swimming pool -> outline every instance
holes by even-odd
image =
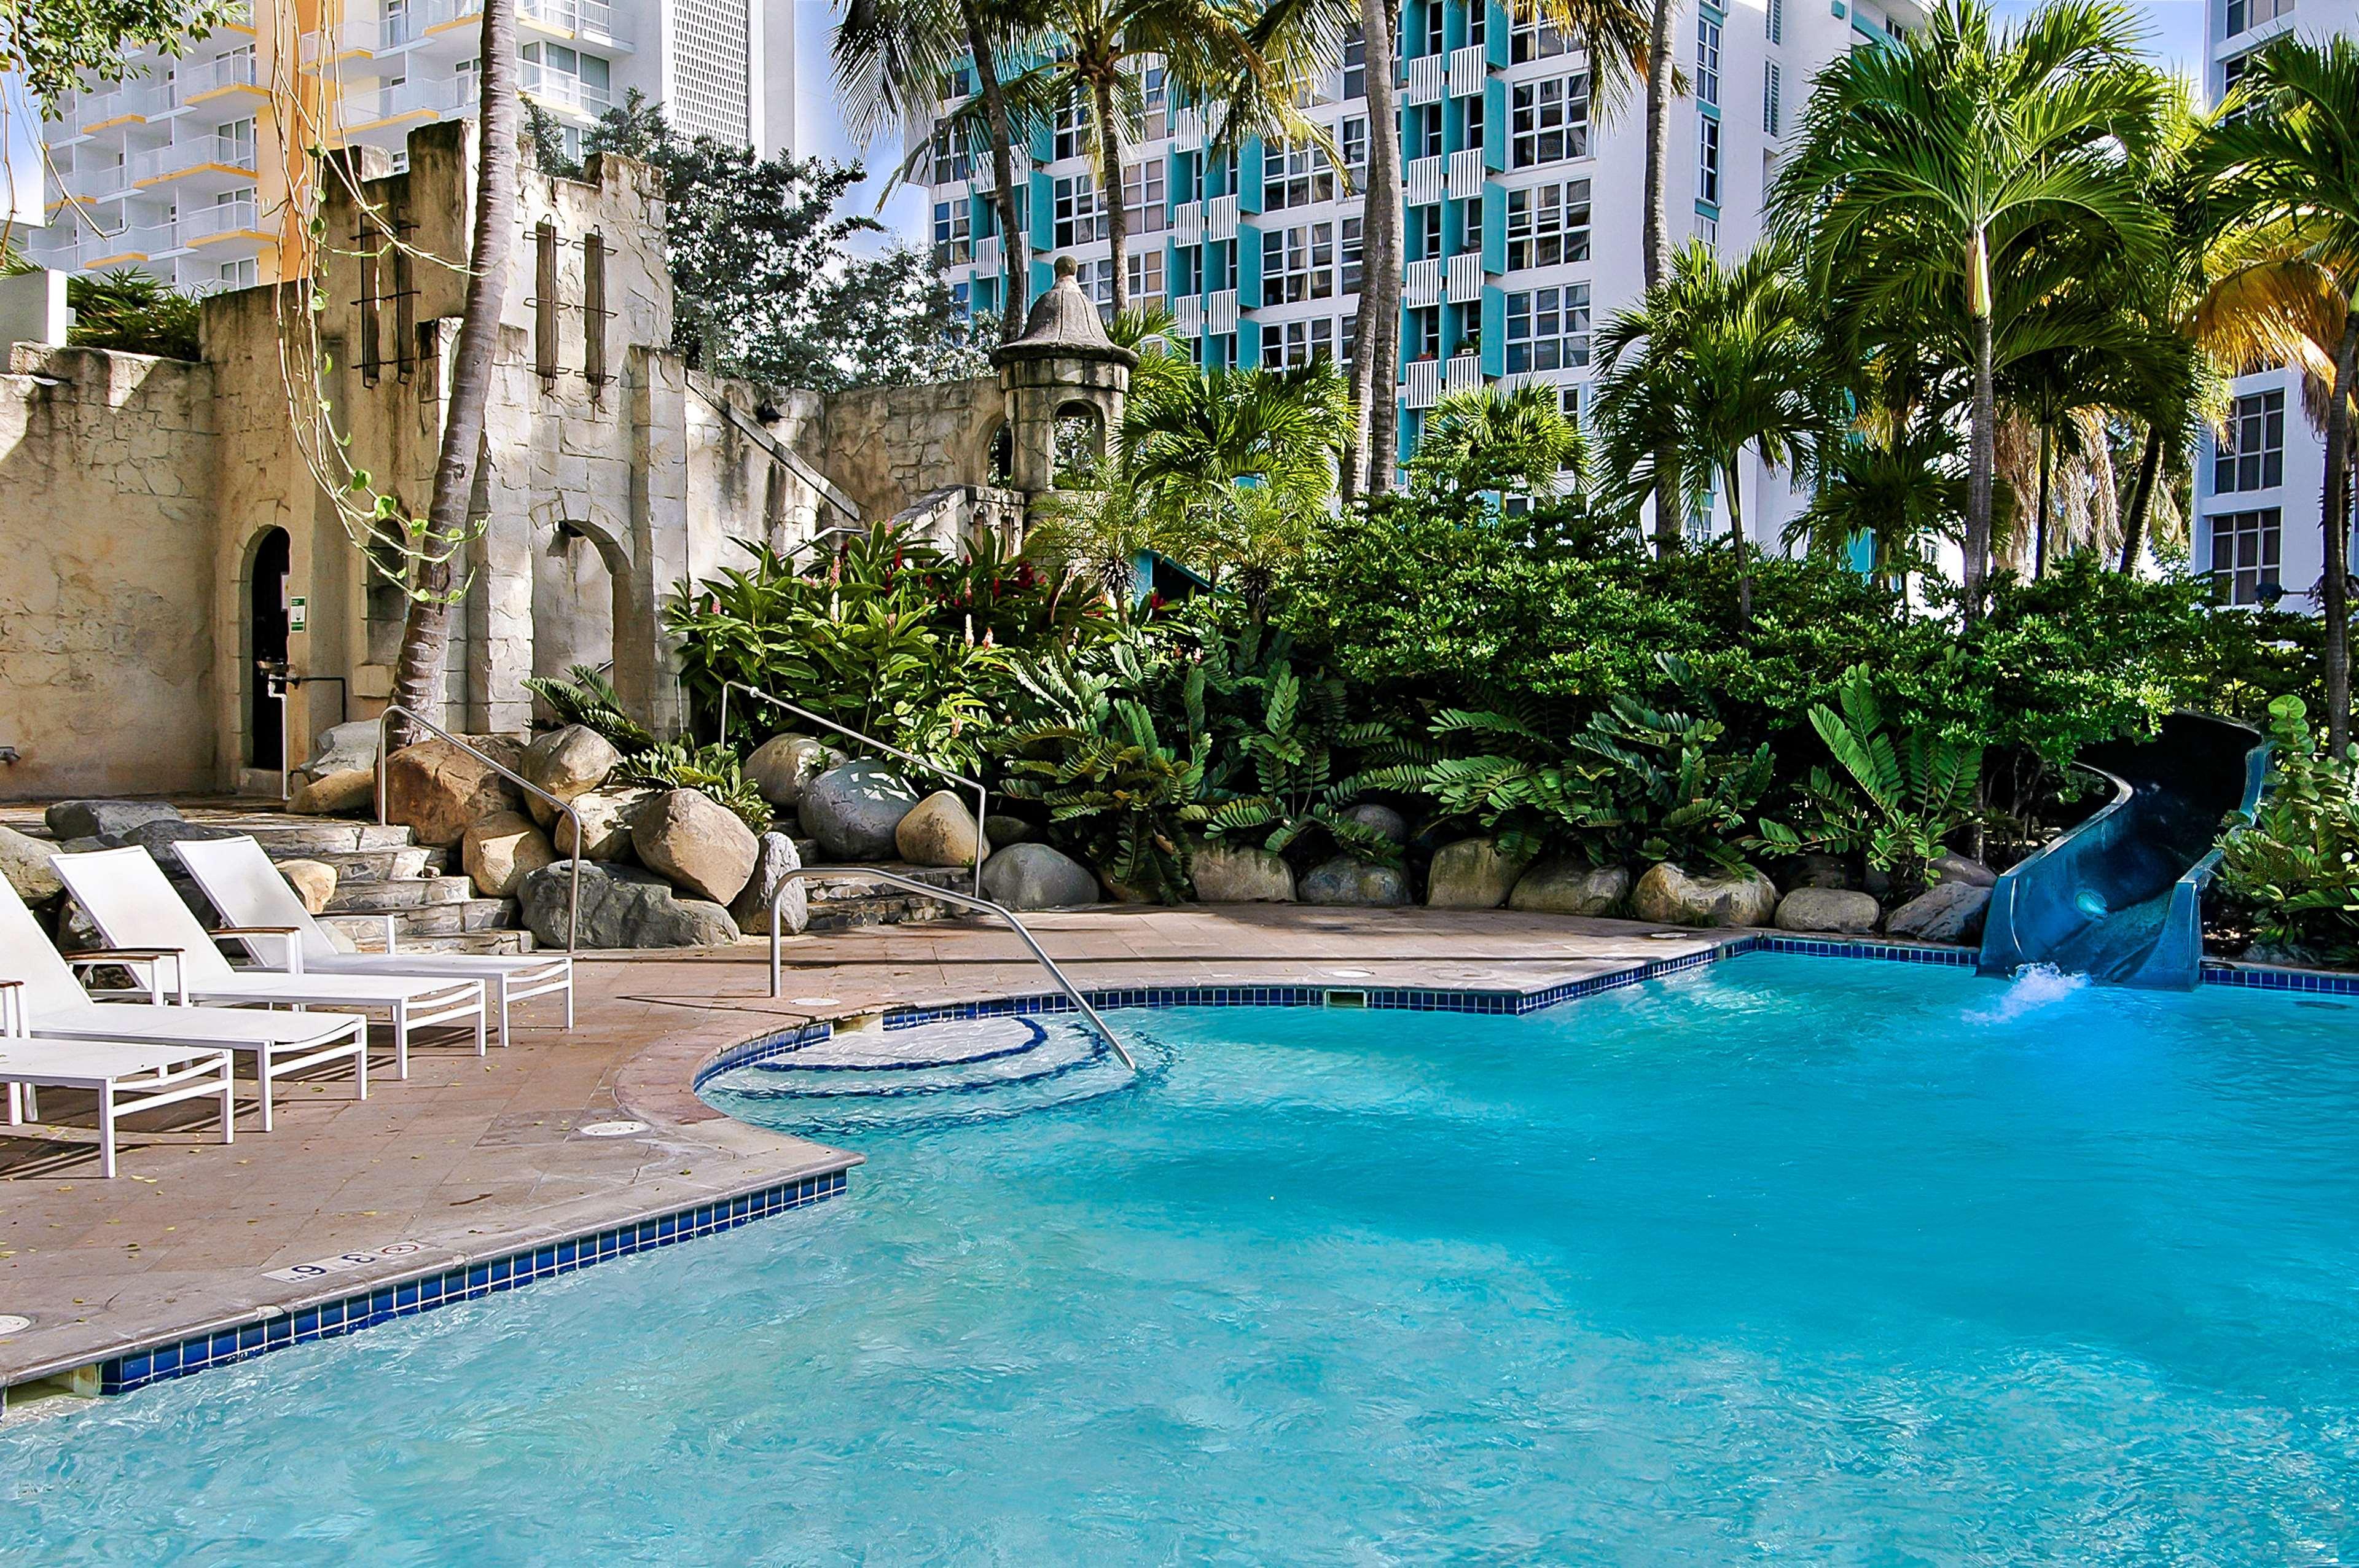
[[[1103,1095],[1078,1044],[1072,1070],[841,1137],[869,1155],[847,1198],[697,1243],[0,1430],[5,1549],[45,1561],[346,1563],[1325,1562],[2349,1562],[2359,1548],[2359,1009],[2218,989],[2184,997],[1981,981],[1956,971],[1760,954],[1521,1019],[1304,1009],[1187,1010],[1116,1015],[1153,1058],[1147,1083]],[[732,1098],[765,1082],[740,1069],[707,1092],[779,1125],[849,1126],[842,1099]]]

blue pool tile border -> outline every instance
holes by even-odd
[[[839,1196],[847,1189],[847,1171],[838,1170],[779,1182],[756,1190],[493,1258],[462,1262],[418,1278],[398,1281],[105,1360],[99,1368],[102,1394],[123,1393],[281,1349],[338,1336],[391,1320],[488,1296],[602,1263],[722,1232]]]

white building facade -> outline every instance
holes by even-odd
[[[285,217],[289,140],[300,145],[311,133],[278,124],[273,103],[304,103],[337,145],[377,146],[399,167],[411,129],[475,113],[482,0],[355,0],[342,8],[315,0],[255,0],[244,20],[192,45],[179,59],[144,50],[133,79],[71,97],[45,128],[46,228],[30,232],[25,249],[39,264],[71,273],[135,266],[188,291],[206,291],[275,280]],[[663,108],[677,129],[752,146],[765,154],[791,147],[794,135],[794,35],[789,0],[520,0],[517,33],[523,91],[555,120],[573,151],[598,116],[635,89]]]

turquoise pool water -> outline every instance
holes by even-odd
[[[1759,955],[1526,1018],[1243,1009],[1118,1014],[1157,1062],[1149,1083],[1093,1100],[847,1138],[871,1156],[844,1199],[716,1238],[0,1432],[0,1559],[28,1562],[348,1563],[2328,1563],[2359,1552],[2359,1010],[2238,992],[2170,997],[1981,981],[1953,971]],[[779,1122],[842,1113],[841,1103],[775,1098],[731,1102]],[[971,1096],[973,1112],[1086,1076],[1086,1069]]]

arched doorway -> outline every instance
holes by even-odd
[[[281,764],[285,741],[285,709],[280,692],[288,655],[288,589],[290,542],[287,530],[273,526],[259,536],[251,557],[248,600],[248,681],[247,766],[276,771]]]

